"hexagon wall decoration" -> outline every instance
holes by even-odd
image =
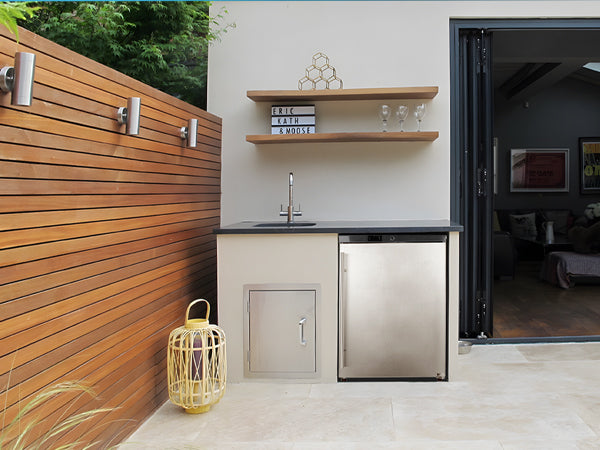
[[[318,52],[312,56],[312,64],[305,69],[305,76],[299,79],[298,84],[298,90],[335,89],[343,89],[343,81],[337,76],[335,68],[330,64],[329,59],[324,53]]]

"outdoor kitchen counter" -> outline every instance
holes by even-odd
[[[281,221],[281,226],[275,226],[276,222],[267,222],[268,226],[262,226],[265,222],[245,221],[218,228],[213,231],[217,234],[274,234],[289,233],[298,234],[321,233],[355,234],[366,233],[428,233],[459,232],[463,231],[463,226],[448,220],[386,220],[380,221],[376,220],[358,221],[324,221],[298,220],[297,223],[316,223],[312,226],[287,226],[286,221]]]
[[[308,219],[298,220],[296,226],[288,227],[284,219],[270,222],[244,221],[215,229],[218,260],[218,321],[227,334],[227,381],[239,382],[266,378],[321,383],[338,382],[339,258],[339,235],[364,235],[386,234],[403,235],[428,234],[447,235],[447,314],[446,329],[442,331],[447,337],[447,375],[450,380],[455,374],[458,355],[458,257],[459,237],[463,227],[448,220],[420,220],[312,221]],[[285,340],[271,341],[268,336],[274,335],[298,336],[299,319],[290,321],[283,318],[301,312],[300,317],[307,317],[307,332],[312,337],[306,351],[306,359],[292,357],[288,366],[288,355],[294,355],[296,340],[292,339],[288,348]],[[252,339],[267,336],[261,344],[272,349],[267,352],[252,352]],[[315,296],[312,300],[300,300],[293,296],[306,291],[306,297]],[[256,304],[250,301],[250,292],[262,292],[255,298]],[[251,329],[257,326],[266,333],[252,333]],[[262,355],[268,359],[252,360],[251,355]],[[298,366],[297,361],[310,362],[310,367]],[[273,313],[275,319],[262,316]],[[285,333],[278,329],[279,324],[286,329]],[[258,365],[266,361],[267,369]]]

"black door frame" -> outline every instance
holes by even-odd
[[[450,73],[451,143],[450,174],[451,178],[450,197],[450,220],[465,225],[465,218],[469,216],[469,211],[465,211],[465,203],[462,198],[461,174],[465,159],[463,153],[462,142],[465,142],[463,119],[461,115],[461,85],[464,81],[461,71],[460,51],[460,34],[469,30],[484,30],[488,32],[504,30],[520,30],[524,29],[539,30],[545,29],[552,30],[571,30],[600,29],[600,18],[591,19],[587,18],[552,19],[532,18],[528,19],[450,19]],[[473,266],[473,261],[466,261],[465,258],[473,258],[472,254],[460,251],[460,296],[459,300],[461,311],[467,307],[469,311],[473,310],[471,305],[472,299],[467,298],[467,290],[465,272],[468,268]],[[552,338],[514,339],[505,341],[529,341],[591,340],[585,337],[579,339]],[[492,274],[488,271],[484,283],[489,290],[493,281]],[[494,160],[490,153],[489,160]],[[468,313],[477,314],[476,310]],[[491,141],[489,147],[491,153]],[[490,253],[489,259],[493,258]]]
[[[493,93],[491,76],[492,70],[491,62],[492,56],[491,33],[484,29],[471,29],[460,32],[460,66],[461,93],[458,99],[460,103],[461,127],[460,139],[461,157],[461,176],[460,183],[462,205],[460,215],[463,228],[463,238],[460,242],[460,254],[463,255],[460,282],[463,289],[462,302],[459,316],[461,337],[472,338],[476,336],[481,338],[492,336],[493,310],[491,300],[491,287],[489,281],[492,271],[492,246],[491,225],[493,194],[492,174],[491,148],[493,124]]]

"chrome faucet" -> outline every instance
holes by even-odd
[[[294,211],[293,194],[293,174],[291,171],[289,174],[289,198],[288,202],[287,211],[284,211],[282,204],[280,210],[280,216],[287,216],[287,224],[289,225],[294,223],[294,216],[301,216],[302,212],[300,210]]]

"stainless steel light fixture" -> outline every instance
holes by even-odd
[[[139,135],[139,127],[141,103],[141,99],[138,97],[129,97],[127,103],[127,107],[119,107],[117,114],[117,119],[120,124],[126,124],[126,134],[131,135]]]
[[[197,145],[197,141],[198,119],[189,119],[188,127],[181,127],[180,132],[181,138],[187,140],[187,146],[195,148]]]
[[[32,53],[22,52],[16,52],[14,67],[8,66],[0,68],[0,89],[4,92],[12,92],[11,104],[17,106],[30,106],[32,102],[35,65],[36,56]]]

